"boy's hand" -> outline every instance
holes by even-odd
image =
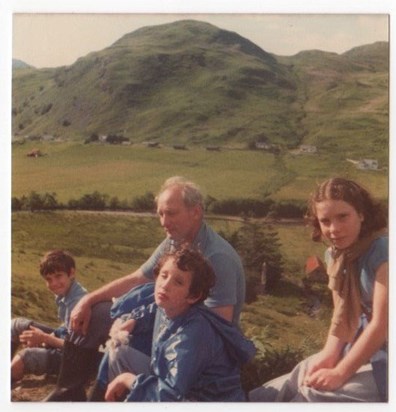
[[[107,390],[105,396],[105,401],[116,401],[121,400],[126,391],[131,388],[132,385],[136,378],[136,375],[127,372],[119,375],[108,385]]]
[[[133,330],[136,324],[136,320],[134,319],[128,319],[119,326],[119,330],[122,331],[126,331],[129,333],[131,333]]]
[[[19,337],[20,341],[20,342],[29,347],[38,347],[43,345],[46,341],[47,334],[45,333],[41,330],[32,326],[30,326],[29,330],[24,331]]]

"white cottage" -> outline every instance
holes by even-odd
[[[378,168],[378,161],[375,159],[363,159],[359,161],[357,165],[357,168],[363,170],[377,170]]]

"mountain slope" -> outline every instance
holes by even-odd
[[[388,103],[388,43],[379,43],[354,49],[342,55],[318,51],[307,51],[287,58],[271,55],[238,34],[220,29],[208,23],[188,20],[162,25],[142,28],[126,35],[104,50],[88,54],[70,66],[53,69],[31,70],[27,73],[14,72],[13,91],[13,134],[47,134],[67,137],[84,138],[93,133],[101,134],[120,133],[134,141],[155,140],[164,143],[205,144],[229,144],[243,146],[250,142],[261,140],[287,147],[295,147],[301,143],[312,143],[327,150],[335,150],[346,143],[348,150],[359,150],[363,147],[350,142],[352,135],[368,143],[376,141],[381,151],[387,141]]]
[[[32,68],[34,67],[30,65],[21,60],[17,59],[12,59],[12,68],[15,69],[19,69]]]
[[[383,162],[387,162],[388,150],[388,139],[389,103],[388,95],[389,79],[389,48],[387,43],[380,42],[372,45],[361,46],[341,55],[319,51],[310,51],[302,52],[294,56],[282,59],[282,62],[291,66],[298,79],[299,88],[304,99],[303,110],[305,115],[301,125],[307,132],[304,139],[305,143],[315,144],[326,153],[339,153],[341,150],[344,156],[369,156],[380,157]]]

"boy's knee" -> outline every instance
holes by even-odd
[[[28,329],[32,323],[32,320],[20,317],[12,319],[11,324],[11,340],[15,342],[19,342],[19,335],[24,331]]]
[[[24,374],[24,363],[22,357],[18,354],[16,354],[13,359],[11,365],[11,378],[16,381],[22,379],[22,378]]]

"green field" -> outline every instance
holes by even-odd
[[[12,196],[20,197],[34,191],[41,193],[56,193],[58,201],[63,202],[96,191],[112,196],[116,196],[121,200],[130,200],[149,191],[156,193],[165,178],[174,175],[183,175],[198,183],[206,194],[219,200],[229,198],[261,198],[267,193],[275,200],[293,199],[306,200],[316,184],[329,177],[339,175],[352,178],[365,185],[381,199],[388,199],[388,174],[386,170],[378,171],[359,171],[352,164],[341,158],[321,155],[297,155],[287,154],[281,157],[261,151],[235,150],[229,149],[211,153],[203,148],[192,148],[188,150],[177,150],[167,147],[156,149],[139,145],[123,146],[101,145],[87,145],[76,143],[56,143],[30,142],[22,145],[14,144],[12,150]],[[38,158],[30,158],[25,155],[33,148],[39,148],[46,155]]]

